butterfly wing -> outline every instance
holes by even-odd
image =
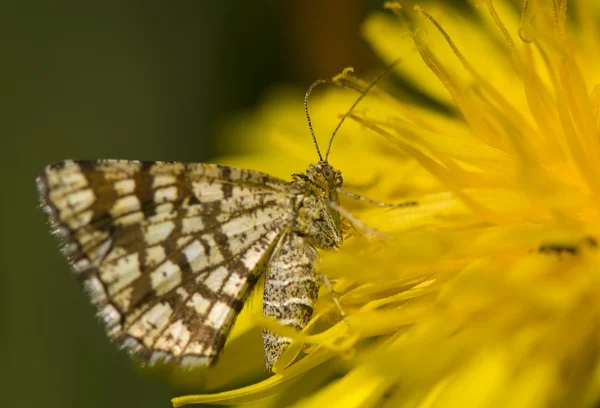
[[[216,165],[105,160],[101,161],[65,161],[47,167],[38,178],[38,190],[54,234],[61,240],[61,248],[94,304],[109,336],[142,361],[173,360],[183,366],[209,365],[214,362],[250,289],[258,279],[272,249],[293,215],[291,204],[294,196],[290,184],[262,173]]]

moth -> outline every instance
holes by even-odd
[[[37,186],[43,210],[47,215],[53,234],[59,238],[62,252],[97,309],[109,337],[141,362],[152,364],[160,360],[172,362],[184,367],[208,366],[214,363],[225,343],[229,331],[255,283],[264,275],[263,314],[286,326],[302,331],[311,318],[321,282],[314,269],[318,255],[316,249],[333,250],[342,245],[342,213],[338,193],[343,184],[342,174],[327,162],[333,134],[324,160],[319,150],[307,110],[308,95],[314,86],[325,81],[317,81],[307,91],[304,102],[308,123],[320,160],[287,182],[264,173],[219,165],[195,163],[126,161],[122,160],[64,161],[46,167],[37,178]],[[265,329],[263,336],[266,369],[270,370],[292,340]],[[353,106],[368,92],[368,87]]]

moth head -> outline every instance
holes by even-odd
[[[307,171],[307,174],[312,181],[317,182],[321,180],[325,181],[331,189],[335,189],[343,186],[343,179],[341,173],[341,171],[337,170],[325,161],[320,161],[314,165],[311,165]]]

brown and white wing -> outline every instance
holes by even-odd
[[[37,180],[42,205],[49,218],[53,232],[61,241],[62,250],[95,305],[110,337],[143,362],[153,363],[158,360],[172,360],[183,366],[209,365],[214,362],[250,289],[258,279],[269,254],[292,217],[290,203],[293,197],[288,183],[262,173],[216,165],[104,160],[100,161],[65,161],[46,167]]]

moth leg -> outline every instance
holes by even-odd
[[[408,207],[412,206],[416,206],[419,204],[415,201],[408,201],[401,203],[387,203],[374,200],[346,191],[342,189],[338,188],[337,191],[353,199],[380,207],[397,208]]]
[[[305,239],[296,233],[291,232],[286,234],[281,238],[274,251],[267,268],[263,298],[263,314],[267,317],[275,318],[281,325],[301,330],[308,324],[312,316],[320,285],[320,280],[314,272],[314,265],[318,256],[314,247],[307,243]],[[291,342],[290,338],[281,336],[265,328],[263,332],[263,340],[265,356],[265,366],[267,371],[271,371],[273,365],[281,356]]]
[[[358,229],[363,231],[365,234],[370,235],[376,236],[380,238],[388,238],[388,236],[374,229],[367,226],[361,221],[353,215],[331,200],[327,200],[326,202],[328,206],[332,209],[337,212],[345,218]]]
[[[330,294],[332,298],[334,304],[338,310],[343,320],[348,324],[348,319],[347,315],[342,307],[341,302],[340,304],[339,298],[333,289],[331,281],[324,274],[320,274],[319,276],[324,285]]]

